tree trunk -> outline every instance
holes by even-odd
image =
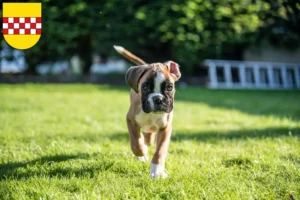
[[[83,72],[84,74],[88,74],[91,66],[92,64],[92,48],[91,39],[91,35],[84,35],[86,36],[82,36],[79,38],[78,47],[79,51],[78,52],[79,56],[83,62]]]

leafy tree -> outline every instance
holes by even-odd
[[[300,2],[297,0],[268,0],[268,5],[270,9],[266,10],[266,11],[262,17],[263,24],[260,29],[258,39],[264,38],[268,39],[269,42],[275,46],[284,47],[290,49],[298,47],[300,43]]]

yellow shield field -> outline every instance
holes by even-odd
[[[39,40],[41,35],[42,29],[42,7],[41,3],[3,3],[2,31],[4,38],[8,44],[14,48],[22,50],[30,48],[36,44]]]

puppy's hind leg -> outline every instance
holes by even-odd
[[[152,133],[145,133],[144,136],[145,140],[145,144],[148,146],[152,146],[154,144],[156,137],[156,133],[154,132]]]

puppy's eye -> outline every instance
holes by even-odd
[[[147,84],[143,84],[145,85],[142,85],[142,90],[146,92],[148,92],[150,89],[148,85]]]
[[[172,91],[173,87],[172,85],[168,85],[166,89],[168,90],[166,91]]]

